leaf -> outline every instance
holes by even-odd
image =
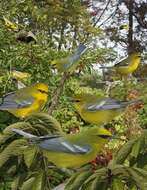
[[[7,171],[8,174],[14,174],[16,171],[16,165],[12,165]]]
[[[134,139],[127,142],[127,143],[123,145],[119,151],[114,155],[114,159],[111,161],[111,165],[116,164],[122,164],[127,158],[130,153],[131,153],[133,145],[135,144],[136,140],[137,139]]]
[[[40,172],[39,170],[35,176],[35,182],[34,180],[33,185],[31,190],[44,190],[45,178],[45,176],[44,171],[40,170]]]
[[[99,177],[102,178],[106,178],[108,169],[106,168],[101,168],[97,170],[96,170],[94,174],[89,176],[89,178],[85,181],[85,185],[86,183],[90,183],[91,180],[92,182],[95,178]]]
[[[133,169],[141,175],[139,176],[141,176],[145,179],[147,179],[147,171],[143,169],[134,167]]]
[[[41,136],[45,134],[50,134],[50,130],[45,126],[42,124],[32,124],[32,127],[36,130],[33,130],[37,132],[36,133],[40,132],[39,133]]]
[[[28,144],[26,140],[24,139],[18,139],[16,140],[15,140],[4,149],[0,154],[0,167],[2,167],[5,162],[11,157],[13,156],[17,156],[23,154],[24,151]]]
[[[114,176],[112,184],[112,190],[124,190],[125,183],[122,182],[122,179],[116,178]]]
[[[84,182],[92,173],[91,171],[85,171],[76,176],[76,178],[74,178],[72,185],[70,182],[70,186],[68,183],[65,187],[65,190],[73,190],[78,189],[82,186]]]
[[[3,134],[1,135],[0,136],[0,145],[4,143],[10,138],[14,136],[15,134],[12,130],[13,128],[20,129],[26,129],[31,127],[29,123],[23,122],[17,122],[17,123],[10,125],[6,128],[3,130]]]
[[[27,148],[24,152],[24,156],[25,164],[26,164],[29,169],[35,159],[35,157],[37,153],[37,148],[35,146],[31,146]]]
[[[147,188],[147,184],[146,180],[147,178],[145,178],[139,174],[141,173],[136,170],[137,169],[131,168],[127,168],[128,174],[129,172],[129,177],[136,183],[137,187],[138,187],[142,190],[146,190]]]
[[[113,168],[111,168],[111,172],[113,176],[120,175],[120,174],[124,176],[127,176],[128,174],[128,172],[126,170],[126,166],[122,165],[113,165]]]
[[[68,190],[68,187],[70,187],[76,178],[79,174],[78,172],[74,174],[73,174],[68,180],[65,186],[65,190]]]
[[[35,177],[32,177],[30,178],[24,182],[21,188],[19,189],[22,190],[32,190],[33,184],[35,180]]]
[[[141,151],[141,147],[143,149],[145,142],[144,143],[144,138],[141,136],[136,142],[133,147],[131,152],[131,156],[137,158],[138,155]]]
[[[18,190],[19,186],[20,176],[16,177],[13,181],[11,185],[11,190]]]
[[[27,118],[27,121],[31,123],[37,123],[47,127],[52,133],[55,132],[57,133],[55,134],[60,133],[62,133],[62,129],[60,124],[56,119],[49,115],[44,113],[36,113]]]
[[[146,153],[142,154],[138,154],[140,155],[138,156],[136,161],[135,159],[136,167],[141,168],[147,168],[147,158]]]
[[[91,189],[94,190],[100,189],[103,190],[107,190],[107,185],[108,187],[107,180],[106,178],[105,180],[100,178],[100,176],[96,178],[95,179],[92,183],[91,185]]]

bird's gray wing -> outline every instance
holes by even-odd
[[[23,99],[20,97],[20,99],[16,97],[16,94],[12,92],[13,93],[10,93],[6,95],[2,98],[2,101],[0,105],[0,110],[14,109],[25,108],[29,106],[34,102],[34,98],[30,96],[29,98]]]
[[[122,67],[120,66],[124,67],[122,66],[128,66],[130,61],[130,57],[127,57],[121,60],[113,66],[116,67]]]
[[[88,49],[84,44],[80,44],[72,55],[67,58],[67,64],[64,65],[65,70],[66,69],[70,67],[76,62],[79,60],[81,55]]]
[[[106,99],[101,99],[96,102],[92,103],[87,105],[86,109],[89,111],[94,112],[99,110],[103,110],[116,109],[123,108],[127,106],[128,105],[123,102],[108,98],[104,98]]]
[[[89,152],[91,148],[90,146],[85,144],[86,145],[80,145],[68,142],[68,141],[61,137],[58,137],[54,136],[56,137],[45,137],[44,139],[44,137],[40,139],[37,143],[40,148],[45,149],[49,151],[56,152],[66,153],[73,154],[85,154]]]

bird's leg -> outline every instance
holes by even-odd
[[[111,82],[107,81],[106,85],[107,85],[106,91],[106,95],[109,96],[109,91],[110,93],[111,87],[113,82]]]
[[[111,89],[115,87],[116,85],[121,83],[121,81],[116,81],[112,82],[106,81],[107,88],[106,89],[106,95],[109,96],[110,94]]]

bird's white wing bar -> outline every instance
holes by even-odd
[[[85,154],[89,152],[90,150],[90,146],[85,144],[86,145],[80,145],[71,143],[65,140],[61,137],[59,138],[54,138],[42,141],[39,142],[38,145],[40,147],[47,150],[55,152],[59,152],[73,154]]]
[[[84,145],[75,144],[70,142],[66,140],[62,137],[54,136],[44,136],[39,137],[28,133],[18,129],[12,129],[12,131],[18,134],[23,136],[28,139],[32,140],[32,143],[35,144],[41,148],[47,150],[47,151],[58,152],[72,154],[84,154],[88,153],[91,149],[90,145],[88,145],[87,146],[86,141]]]
[[[89,111],[94,112],[100,110],[104,110],[117,109],[124,108],[128,106],[129,104],[129,102],[123,102],[108,98],[105,99],[100,101],[100,100],[87,106],[86,110],[87,109]]]

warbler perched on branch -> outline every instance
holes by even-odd
[[[80,44],[72,55],[67,57],[55,60],[52,61],[51,64],[56,67],[59,72],[62,72],[73,71],[76,66],[76,64],[79,60],[81,56],[87,49],[87,48],[84,44]]]
[[[136,52],[132,53],[126,58],[122,60],[113,66],[111,67],[107,67],[103,66],[99,68],[104,68],[114,70],[119,74],[123,76],[129,75],[130,74],[134,72],[138,67],[141,61],[141,56],[139,52]]]
[[[95,124],[99,124],[99,125],[110,122],[112,120],[117,116],[121,114],[128,105],[131,105],[141,100],[127,101],[119,101],[114,99],[103,97],[99,97],[95,95],[86,94],[82,94],[74,97],[70,100],[73,102],[76,109],[82,118],[87,122]]]
[[[33,85],[28,87],[22,88],[18,90],[15,92],[10,93],[6,95],[2,98],[2,102],[0,105],[0,110],[5,110],[11,113],[17,117],[24,118],[36,112],[40,111],[40,109],[44,106],[47,101],[48,95],[48,86],[45,84],[41,83],[37,83]]]
[[[60,136],[56,135],[48,136],[37,136],[30,134],[18,129],[13,129],[11,130],[21,135],[30,140],[31,140],[32,144],[34,144],[40,148],[42,149],[44,155],[50,162],[54,163],[57,167],[64,168],[70,168],[79,167],[91,161],[96,157],[97,153],[101,150],[111,137],[111,133],[107,130],[103,128],[93,127],[76,134],[67,134]]]

